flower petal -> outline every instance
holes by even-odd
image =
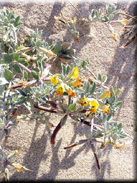
[[[73,68],[71,78],[77,79],[79,74],[79,71],[77,66]]]
[[[87,106],[89,103],[86,98],[85,96],[85,94],[80,102],[81,105],[83,106]]]
[[[69,87],[68,91],[67,91],[69,96],[74,97],[75,97],[76,93],[70,88]]]
[[[78,77],[74,83],[71,84],[75,87],[81,87],[82,86],[81,79]]]
[[[54,77],[50,77],[51,82],[55,85],[58,83],[58,75],[57,73]]]
[[[57,86],[56,94],[59,95],[63,95],[64,91],[64,88],[62,84],[61,84]]]

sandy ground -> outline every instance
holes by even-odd
[[[98,151],[98,155],[102,170],[100,175],[97,170],[95,161],[92,152],[88,143],[69,150],[62,149],[69,144],[85,138],[90,129],[82,124],[76,123],[69,119],[63,128],[59,132],[56,138],[56,142],[54,146],[50,144],[50,137],[54,129],[44,125],[40,125],[34,121],[35,122],[28,122],[20,121],[16,128],[12,130],[6,142],[2,145],[7,153],[13,151],[20,146],[22,147],[20,157],[15,160],[28,168],[33,170],[33,172],[25,171],[18,173],[10,167],[10,180],[104,180],[131,180],[135,179],[135,145],[128,145],[125,149],[121,150],[114,149],[109,146],[103,150],[99,149]],[[68,3],[58,2],[52,3],[29,3],[26,1],[17,3],[17,2],[12,1],[9,3],[0,3],[0,10],[5,6],[10,10],[14,10],[15,15],[20,15],[23,23],[21,30],[21,35],[29,33],[30,30],[34,30],[37,28],[43,31],[42,37],[50,44],[54,43],[57,41],[69,41],[72,48],[76,49],[75,57],[83,59],[90,58],[89,68],[97,75],[99,73],[108,75],[107,86],[116,86],[122,89],[122,93],[119,100],[124,100],[116,116],[116,120],[123,123],[124,130],[131,135],[134,135],[135,107],[134,86],[135,65],[133,43],[127,49],[120,49],[119,47],[124,43],[122,25],[117,25],[113,27],[118,34],[118,41],[116,42],[112,39],[111,35],[105,24],[97,23],[92,23],[89,32],[93,37],[89,37],[85,36],[81,37],[79,42],[60,24],[54,20],[53,16],[60,16],[61,11],[67,17],[79,16],[76,10]],[[73,3],[80,11],[83,17],[87,17],[88,13],[91,9],[105,8],[106,0],[99,3],[91,3],[87,2]],[[123,12],[133,14],[133,3],[129,2],[125,3],[115,1],[116,7]],[[58,124],[60,117],[53,114],[51,121],[55,126]]]

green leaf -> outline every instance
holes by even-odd
[[[14,26],[16,26],[16,25],[19,21],[20,20],[20,16],[17,16],[15,19]]]
[[[23,23],[22,22],[19,22],[15,25],[16,27],[22,25]]]
[[[26,63],[24,58],[20,58],[16,61],[23,64]]]
[[[46,65],[46,62],[42,60],[42,62],[41,62],[43,69]]]
[[[10,132],[6,129],[4,129],[5,134],[8,135],[9,133]]]
[[[8,54],[3,54],[3,62],[8,64],[12,62],[12,57]]]
[[[70,66],[68,65],[67,64],[66,75],[68,74],[70,70]]]
[[[91,11],[91,15],[93,18],[95,14],[95,10],[93,8]]]
[[[14,64],[13,69],[13,71],[18,73],[22,73],[22,71],[19,65],[18,64]]]
[[[122,104],[122,101],[118,101],[114,103],[115,107],[117,107]]]
[[[106,121],[104,123],[104,130],[106,133],[109,129],[109,123],[110,122]]]
[[[121,129],[122,127],[122,123],[118,124],[118,129]]]
[[[87,66],[88,62],[88,60],[85,61],[84,59],[81,64],[82,68],[85,68]]]
[[[90,89],[90,83],[91,82],[87,81],[86,86],[85,93],[88,93]]]
[[[13,74],[12,71],[11,71],[7,69],[5,69],[5,71],[4,75],[5,79],[9,80],[8,81],[12,79],[13,78]]]
[[[63,57],[67,60],[73,59],[72,58],[72,56],[67,54],[62,54]]]
[[[119,95],[120,94],[122,90],[120,89],[118,89],[115,93],[115,95]]]
[[[1,118],[0,119],[0,128],[4,128],[5,126],[5,124]]]
[[[110,14],[112,13],[112,9],[110,3],[107,9],[107,13]]]
[[[39,77],[37,73],[35,71],[31,71],[32,76],[37,80],[39,79]]]
[[[114,97],[115,96],[115,92],[113,88],[114,87],[110,87],[111,96]]]
[[[112,20],[114,16],[115,15],[111,14],[109,16],[109,21],[113,21]]]
[[[19,88],[17,89],[20,93],[20,94],[24,96],[25,98],[27,96],[24,91],[21,91],[23,90]]]
[[[98,11],[98,17],[101,18],[101,17],[102,12],[100,8]]]
[[[68,108],[67,109],[68,114],[69,113],[75,110],[76,106],[75,102],[74,104],[70,104]]]
[[[12,58],[14,60],[18,61],[19,57],[19,54],[14,54]]]
[[[39,39],[36,43],[37,48],[38,47],[41,46],[41,41]]]
[[[109,21],[108,17],[106,16],[103,17],[104,20],[102,20],[106,22]]]
[[[90,92],[90,94],[93,94],[96,88],[96,84],[97,83],[93,82]]]
[[[54,49],[54,53],[57,54],[60,52],[61,52],[62,48],[62,46],[60,42],[57,42]]]
[[[98,74],[98,81],[99,79],[102,83],[102,79],[101,74]]]
[[[62,71],[64,77],[66,74],[66,67],[63,63],[61,66],[62,66]]]
[[[107,121],[109,121],[111,119],[112,115],[110,112],[107,117]]]
[[[27,82],[28,77],[28,73],[24,70],[23,71],[23,77]]]
[[[104,84],[107,80],[107,76],[105,74],[102,79],[102,81]]]
[[[106,12],[108,15],[108,5],[106,5]]]
[[[22,97],[23,99],[15,103],[14,106],[19,106],[26,102],[26,98]]]
[[[10,54],[14,52],[13,48],[11,46],[8,50],[8,54]],[[12,56],[13,58],[13,55]]]
[[[61,120],[60,122],[62,127],[65,123],[66,123],[68,115],[66,114]]]

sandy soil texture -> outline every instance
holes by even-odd
[[[17,129],[12,129],[10,135],[7,140],[2,146],[6,149],[6,153],[11,152],[20,146],[22,147],[20,155],[16,160],[34,172],[24,171],[18,173],[10,167],[10,180],[104,180],[133,180],[135,177],[135,145],[133,144],[120,151],[109,146],[102,150],[98,148],[98,155],[102,170],[100,175],[96,167],[95,159],[88,143],[74,148],[70,150],[64,150],[65,146],[85,138],[90,129],[86,126],[79,123],[74,123],[70,118],[59,132],[56,138],[56,142],[54,146],[50,144],[50,137],[54,129],[44,125],[36,123],[35,121],[28,122],[20,121],[16,128]],[[60,16],[61,11],[67,17],[73,18],[75,16],[79,17],[78,12],[68,2],[60,2],[50,3],[50,1],[45,3],[30,3],[26,1],[22,2],[16,2],[12,1],[9,3],[0,3],[0,8],[1,10],[4,6],[10,10],[14,10],[15,15],[20,15],[23,26],[21,27],[20,36],[28,34],[30,30],[34,30],[37,28],[43,31],[42,38],[50,44],[54,43],[57,41],[67,41],[71,43],[71,48],[76,50],[75,56],[84,59],[89,58],[90,61],[89,66],[96,76],[99,73],[108,75],[107,86],[116,86],[122,89],[122,93],[119,100],[122,100],[123,102],[115,118],[118,121],[123,123],[124,130],[131,135],[134,135],[135,107],[134,87],[135,65],[133,44],[129,45],[126,49],[122,49],[118,48],[124,43],[122,25],[115,25],[114,28],[118,35],[118,40],[117,42],[112,39],[110,32],[105,24],[99,23],[92,23],[88,30],[86,30],[92,37],[86,36],[81,37],[79,43],[75,38],[65,27],[54,19],[54,16]],[[99,3],[81,2],[73,3],[79,10],[84,18],[88,17],[88,12],[92,9],[104,9],[107,2],[103,1]],[[117,8],[126,13],[131,14],[133,13],[134,2],[125,2],[114,1]],[[51,121],[55,126],[58,124],[60,117],[56,115],[52,115]],[[124,18],[121,14],[120,19]]]

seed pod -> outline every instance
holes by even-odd
[[[37,49],[45,54],[49,57],[55,56],[57,55],[50,50],[48,50],[46,49],[41,47],[37,47]]]
[[[18,53],[22,52],[21,53],[27,52],[33,49],[33,47],[25,47],[19,50],[17,50]]]

